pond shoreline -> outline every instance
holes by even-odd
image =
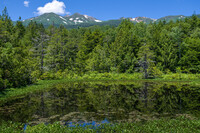
[[[7,132],[15,130],[17,132],[23,132],[24,130],[27,132],[73,132],[109,132],[113,131],[122,132],[132,132],[130,131],[141,132],[191,132],[198,131],[200,126],[200,121],[198,112],[198,97],[195,97],[199,89],[199,80],[155,79],[104,79],[88,79],[82,77],[75,79],[45,80],[40,80],[35,84],[25,87],[9,89],[5,91],[5,95],[0,95],[0,103],[2,114],[0,124],[0,132]],[[101,128],[89,125],[88,127],[81,127],[77,125],[78,119],[89,123],[93,122],[98,123],[105,118],[112,122]],[[62,123],[71,122],[73,123],[73,127]],[[14,115],[9,120],[9,112]],[[191,101],[195,106],[190,105]],[[78,108],[81,112],[76,112]]]
[[[135,74],[129,74],[121,73],[123,74],[102,73],[98,73],[96,74],[86,74],[82,76],[78,76],[69,78],[58,79],[54,79],[46,80],[48,79],[42,80],[37,80],[39,81],[35,83],[24,87],[16,88],[10,88],[6,89],[1,92],[0,93],[0,102],[5,102],[5,100],[14,99],[14,98],[23,97],[23,95],[24,95],[38,91],[50,88],[50,87],[60,83],[79,82],[97,82],[116,81],[123,81],[131,82],[135,81],[150,82],[177,82],[181,83],[182,82],[186,82],[190,84],[193,84],[200,85],[200,75],[198,74],[177,74],[179,73],[167,74],[163,75],[158,78],[152,79],[142,79],[142,75],[137,73]],[[181,79],[180,78],[180,77],[185,77]],[[186,75],[190,76],[188,77],[188,79]]]

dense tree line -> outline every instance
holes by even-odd
[[[61,25],[58,29],[52,25],[45,29],[43,25],[32,22],[26,27],[22,25],[20,18],[14,26],[12,21],[9,17],[6,8],[5,8],[0,17],[0,89],[22,86],[33,83],[39,78],[52,77],[55,77],[51,75],[63,75],[76,74],[80,75],[86,73],[98,72],[101,73],[109,72],[122,73],[129,73],[140,72],[144,69],[147,69],[148,76],[155,76],[156,71],[165,73],[170,72],[199,73],[200,71],[200,19],[194,15],[190,18],[188,18],[174,22],[172,21],[168,23],[164,21],[149,24],[141,23],[134,24],[128,20],[123,20],[118,27],[102,26],[94,26],[86,28],[81,28],[68,30]]]

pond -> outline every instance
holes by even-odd
[[[59,120],[61,123],[72,122],[76,123],[83,122],[89,122],[94,121],[98,122],[107,120],[112,123],[143,121],[157,119],[164,117],[169,117],[173,118],[181,115],[185,115],[189,117],[200,117],[200,86],[188,85],[187,83],[175,82],[156,82],[128,81],[112,81],[107,82],[75,82],[56,85],[46,90],[30,94],[20,98],[9,101],[0,106],[0,120],[27,123],[33,125],[41,123],[52,123]]]

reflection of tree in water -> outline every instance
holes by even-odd
[[[33,120],[43,121],[43,119],[53,122],[55,120],[81,120],[79,119],[88,120],[102,120],[106,118],[112,121],[125,120],[133,120],[143,118],[146,114],[150,117],[157,113],[162,114],[161,115],[165,114],[172,115],[179,113],[187,113],[194,112],[199,113],[200,103],[200,93],[198,87],[192,87],[184,85],[170,84],[165,84],[148,82],[120,83],[86,83],[82,82],[80,83],[60,84],[53,87],[47,91],[31,94],[20,100],[16,100],[6,105],[10,108],[18,102],[22,105],[14,108],[12,114],[7,115],[7,118],[0,114],[1,118],[6,120],[11,119],[15,119],[16,121]]]
[[[32,120],[32,116],[35,112],[34,113],[35,109],[35,106],[32,106],[31,96],[29,95],[23,98],[21,98],[15,99],[6,103],[5,104],[5,105],[0,106],[0,121],[3,120],[7,121],[20,122],[18,121],[22,122],[25,122],[31,120]]]
[[[144,84],[144,91],[143,89],[144,94],[144,98],[145,108],[147,108],[148,100],[148,83],[146,81]]]
[[[180,99],[180,93],[181,95],[180,91],[177,91],[177,86],[173,85],[169,85],[165,84],[156,92],[155,93],[155,99],[156,97],[155,104],[155,109],[160,113],[168,113],[173,114],[180,113],[180,108],[182,103]]]
[[[41,105],[40,103],[41,108],[39,109],[41,109],[40,113],[42,117],[45,117],[45,110],[44,97],[44,93],[42,91],[41,96]],[[47,113],[47,112],[46,111],[46,113]]]
[[[200,87],[198,86],[190,86],[186,85],[184,86],[183,86],[180,93],[181,93],[181,96],[180,96],[182,100],[181,103],[182,103],[181,110],[182,108],[182,112],[186,112],[191,113],[191,112],[197,116],[200,117],[200,112],[199,114],[200,110]]]

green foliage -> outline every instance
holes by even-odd
[[[163,72],[159,70],[155,65],[154,68],[153,66],[150,70],[150,74],[152,74],[149,76],[152,76],[156,78],[160,78],[163,74]]]
[[[14,133],[18,133],[23,132],[23,127],[24,125],[20,123],[6,122],[5,123],[4,121],[0,123],[0,132],[3,133],[12,133],[10,132]]]
[[[33,126],[28,126],[26,130],[24,131],[27,133],[47,133],[52,132],[52,133],[56,132],[63,133],[67,132],[72,133],[70,132],[76,133],[83,132],[81,133],[100,132],[122,132],[129,133],[133,132],[138,133],[144,132],[142,133],[157,132],[176,132],[187,133],[200,132],[200,120],[192,120],[185,117],[179,117],[175,119],[163,118],[159,120],[152,120],[143,122],[125,123],[107,124],[103,124],[100,126],[94,129],[93,130],[91,126],[81,127],[77,125],[76,127],[69,127],[61,125],[59,122],[52,124],[44,125],[46,124],[41,124]],[[8,123],[9,124],[4,124],[0,126],[0,131],[6,133],[14,132],[18,133],[22,132],[22,124]]]
[[[172,73],[170,74],[166,74],[161,76],[162,79],[168,79],[171,80],[169,79],[182,80],[196,80],[200,79],[200,74],[191,74],[177,73]]]
[[[148,78],[181,79],[176,76],[175,72],[182,73],[191,73],[195,74],[200,72],[200,30],[199,28],[200,20],[196,15],[180,21],[172,22],[174,21],[167,22],[168,20],[150,24],[140,23],[134,24],[128,19],[121,20],[113,23],[113,24],[121,22],[117,27],[103,26],[93,26],[86,28],[80,28],[68,30],[63,26],[57,27],[52,25],[45,29],[43,25],[31,21],[25,28],[20,20],[13,25],[6,8],[5,8],[0,18],[0,89],[23,86],[34,83],[39,79],[55,79],[79,77],[80,79],[85,77],[89,79],[95,79],[108,78],[103,74],[107,73],[112,75],[119,74],[119,79],[131,79],[135,76],[122,77],[123,73],[129,73],[124,75],[144,75]],[[168,18],[176,19],[177,16],[173,17],[169,16]],[[170,76],[166,75],[162,77],[163,73],[170,74]],[[138,74],[138,72],[145,73],[147,74]],[[183,76],[183,80],[187,77]],[[55,15],[53,14],[45,14],[48,15]],[[118,78],[110,76],[112,78]]]
[[[125,20],[117,27],[116,32],[116,36],[114,41],[111,45],[110,55],[111,67],[115,67],[119,73],[123,73],[127,71],[129,72],[133,71],[136,61],[136,57],[139,47],[140,42],[138,36],[135,35],[133,31],[134,26],[132,22],[129,21],[131,20]]]
[[[31,22],[25,27],[19,19],[14,26],[8,14],[6,7],[0,16],[0,92],[0,99],[2,103],[9,99],[17,97],[36,91],[47,89],[60,83],[64,83],[69,81],[116,80],[142,80],[145,70],[148,74],[148,78],[156,78],[162,81],[171,80],[195,80],[199,85],[200,73],[200,19],[195,15],[187,19],[175,22],[161,21],[157,23],[148,24],[142,23],[134,24],[129,20],[110,21],[109,23],[115,27],[105,26],[94,26],[86,28],[77,28],[78,25],[74,26],[78,29],[67,30],[61,25],[58,29],[52,25],[46,30],[42,24]],[[199,132],[200,126],[199,120],[189,120],[181,117],[176,119],[164,119],[148,121],[144,123],[140,122],[130,123],[121,123],[113,125],[106,125],[99,129],[93,130],[89,128],[83,128],[79,127],[71,128],[56,123],[47,125],[41,124],[34,126],[28,126],[26,132],[105,132],[194,132]],[[23,124],[8,122],[0,122],[0,132],[6,133],[15,132],[23,132]],[[178,99],[167,99],[159,106],[172,108],[170,104]],[[159,95],[157,99],[165,99],[165,95]],[[145,62],[148,66],[146,70],[141,64]],[[173,91],[164,86],[164,91]],[[37,84],[25,87],[24,86],[35,83]],[[158,111],[163,111],[159,107]],[[88,26],[83,24],[83,27]]]

